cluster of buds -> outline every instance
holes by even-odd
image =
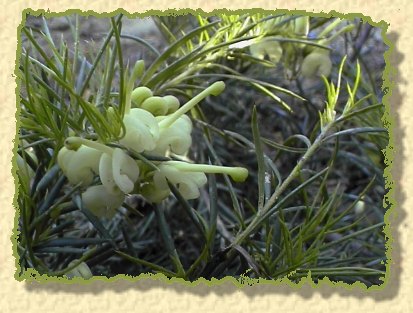
[[[67,177],[69,182],[75,185],[80,184],[85,190],[82,194],[83,205],[98,216],[112,218],[124,201],[126,195],[140,193],[148,202],[159,203],[169,196],[171,192],[168,184],[173,184],[185,199],[194,199],[200,196],[199,190],[207,181],[205,173],[221,173],[230,175],[235,181],[243,181],[248,177],[248,172],[245,168],[237,167],[226,167],[191,163],[164,158],[172,155],[185,156],[188,152],[192,144],[192,120],[185,114],[207,96],[220,94],[226,85],[222,82],[216,82],[181,106],[177,97],[169,95],[162,97],[154,96],[151,90],[146,87],[138,87],[132,91],[123,116],[123,123],[125,127],[124,136],[117,142],[134,153],[145,153],[167,161],[156,161],[150,166],[142,161],[134,159],[126,150],[83,138],[79,137],[70,137],[66,138],[64,147],[58,152],[58,164]],[[98,175],[100,179],[100,184],[92,185],[94,180]]]

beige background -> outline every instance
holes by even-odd
[[[0,12],[0,63],[1,67],[0,122],[1,153],[0,158],[0,208],[1,212],[0,229],[0,312],[7,312],[90,312],[214,312],[326,312],[346,312],[350,311],[375,312],[413,312],[413,301],[411,293],[413,284],[413,245],[412,236],[413,214],[409,208],[413,203],[407,189],[411,183],[412,165],[410,161],[413,147],[407,135],[413,131],[413,118],[410,113],[409,105],[412,101],[411,91],[413,86],[411,79],[413,62],[407,60],[412,57],[413,41],[413,24],[409,18],[412,13],[413,4],[411,0],[315,1],[243,1],[239,0],[211,1],[146,1],[87,1],[66,0],[32,1],[0,0],[2,5]],[[87,285],[72,285],[53,283],[33,283],[17,282],[14,278],[15,260],[12,254],[11,236],[15,211],[12,205],[14,193],[14,182],[11,173],[12,141],[15,135],[15,82],[13,74],[16,55],[17,27],[21,21],[21,14],[25,8],[48,9],[52,12],[61,12],[69,8],[105,12],[110,12],[120,7],[130,12],[144,12],[150,9],[164,10],[168,8],[200,8],[208,12],[215,8],[238,9],[242,8],[291,9],[303,9],[313,12],[329,12],[333,10],[343,13],[362,13],[376,22],[383,20],[390,24],[388,31],[396,47],[391,62],[399,71],[395,79],[390,101],[393,119],[396,152],[394,161],[395,197],[398,203],[391,217],[393,240],[393,262],[390,279],[384,290],[365,292],[355,287],[351,290],[324,284],[315,289],[308,284],[301,288],[292,288],[286,285],[259,285],[238,289],[228,281],[212,288],[202,284],[194,287],[147,279],[136,282],[120,281],[116,283],[97,281]]]

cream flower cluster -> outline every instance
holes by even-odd
[[[273,33],[278,26],[276,26],[284,23],[284,28],[280,35],[265,37],[257,37],[249,47],[251,55],[259,59],[263,59],[267,56],[275,65],[279,62],[284,54],[289,54],[294,53],[295,50],[289,42],[284,42],[283,37],[284,32],[292,32],[303,38],[307,37],[309,30],[309,17],[305,16],[299,17],[292,20],[288,23],[285,22],[291,19],[285,16],[282,16],[269,20],[263,24],[264,33]],[[305,44],[296,44],[296,46],[300,48],[304,48]]]
[[[307,40],[310,27],[310,21],[309,16],[300,16],[291,20],[291,17],[282,16],[268,20],[263,26],[266,33],[272,33],[283,24],[282,29],[277,36],[257,37],[249,47],[251,55],[256,58],[263,59],[267,56],[275,65],[284,57],[288,66],[290,59],[295,66],[297,51],[301,50],[304,56],[300,66],[300,72],[303,77],[309,78],[325,76],[329,76],[332,69],[332,62],[330,56],[330,49],[313,46],[303,43],[290,42],[282,37],[286,33],[295,33],[299,39]],[[343,20],[336,19],[323,30],[317,36],[313,41],[318,44],[323,46],[327,46],[342,33],[349,31],[353,29],[353,25],[348,25],[340,29],[337,28]],[[332,30],[336,30],[334,34],[330,36]]]
[[[65,146],[58,152],[58,163],[70,183],[74,185],[80,184],[85,190],[82,194],[83,205],[96,215],[111,218],[122,204],[127,194],[139,193],[150,202],[159,203],[170,195],[169,183],[174,185],[185,199],[194,199],[200,196],[199,188],[206,184],[207,180],[205,173],[224,173],[229,175],[236,181],[243,181],[248,177],[248,172],[245,168],[216,166],[190,163],[178,161],[160,161],[154,162],[156,170],[141,161],[133,159],[124,149],[111,147],[97,141],[93,141],[78,137],[68,137],[65,141]],[[225,86],[223,82],[216,82],[197,95],[181,107],[178,98],[169,95],[162,97],[154,96],[148,87],[139,87],[133,90],[130,96],[130,101],[127,105],[123,119],[126,134],[118,141],[121,145],[136,153],[144,152],[150,155],[162,157],[168,156],[172,153],[183,156],[187,154],[192,144],[192,123],[186,113],[206,97],[210,95],[216,96],[222,92]],[[100,184],[92,185],[94,178],[99,176]]]

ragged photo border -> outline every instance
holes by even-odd
[[[18,282],[15,277],[16,259],[12,254],[11,238],[16,215],[13,205],[15,185],[10,171],[16,130],[16,81],[13,74],[16,55],[18,27],[22,20],[22,14],[26,9],[63,13],[70,9],[78,9],[88,14],[109,13],[121,8],[130,13],[134,12],[152,15],[167,9],[191,9],[209,13],[216,9],[221,9],[224,4],[188,3],[183,2],[163,3],[139,2],[139,6],[129,1],[125,3],[97,1],[87,5],[79,1],[44,1],[40,4],[33,1],[12,2],[6,5],[0,17],[4,56],[1,60],[3,72],[3,86],[1,118],[5,126],[1,128],[3,148],[1,189],[1,202],[3,210],[0,262],[0,285],[5,286],[0,293],[6,312],[41,311],[53,308],[59,300],[59,308],[73,312],[93,310],[104,311],[135,311],[138,304],[139,310],[162,311],[189,311],[202,309],[218,311],[271,311],[275,307],[298,311],[308,311],[309,305],[320,310],[322,305],[328,310],[348,311],[349,307],[362,310],[365,305],[368,312],[376,304],[379,311],[390,304],[393,309],[399,305],[408,307],[408,294],[405,288],[413,285],[407,262],[402,263],[401,256],[408,254],[412,247],[408,245],[409,217],[402,209],[408,207],[405,190],[396,190],[402,186],[408,188],[408,162],[402,160],[402,155],[407,158],[407,152],[400,149],[408,147],[404,125],[408,125],[409,114],[405,112],[408,99],[405,89],[411,87],[402,80],[409,78],[408,66],[401,65],[407,62],[409,50],[413,43],[409,41],[408,33],[412,30],[408,22],[407,5],[401,1],[366,1],[357,6],[351,3],[332,4],[322,1],[303,1],[288,5],[284,3],[257,1],[253,3],[229,2],[224,8],[231,11],[239,9],[298,9],[312,13],[322,13],[347,18],[351,15],[339,15],[352,13],[385,30],[390,50],[386,58],[386,85],[387,89],[386,104],[390,104],[389,128],[392,134],[390,144],[395,147],[396,153],[387,151],[390,155],[395,154],[393,169],[387,172],[388,182],[394,182],[386,200],[396,204],[391,215],[386,214],[386,233],[390,238],[392,263],[388,272],[384,288],[368,291],[359,288],[353,291],[342,284],[333,287],[331,282],[324,281],[316,287],[307,282],[298,286],[282,282],[277,285],[262,283],[241,288],[231,281],[187,283],[168,281],[162,277],[142,278],[138,281],[120,277],[112,279],[100,279],[81,285],[77,283],[68,285],[58,281],[40,284],[36,282]],[[31,303],[38,303],[37,309]]]

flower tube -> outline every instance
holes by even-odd
[[[270,38],[265,38],[258,42],[254,43],[249,47],[251,55],[259,59],[264,59],[267,54],[269,58],[269,59],[275,64],[279,62],[282,56],[283,51],[281,46],[279,42],[274,40]]]
[[[168,109],[167,114],[169,114],[173,113],[177,110],[178,110],[180,106],[180,103],[177,97],[170,95],[168,95],[163,97],[164,101],[166,101]]]
[[[85,146],[91,148],[93,148],[101,153],[98,165],[98,170],[100,177],[102,183],[108,192],[112,194],[117,194],[120,190],[125,193],[129,193],[134,189],[134,184],[137,180],[139,176],[139,168],[135,160],[128,155],[120,148],[114,148],[114,149],[100,143],[77,137],[68,137],[65,142],[65,146],[73,147],[80,146],[79,150]]]
[[[117,194],[120,190],[124,193],[130,193],[134,188],[134,183],[139,179],[139,168],[135,160],[128,155],[121,149],[115,148],[112,154],[104,153],[100,159],[99,168],[100,180],[110,194]]]
[[[123,121],[126,129],[125,136],[118,141],[129,148],[130,148],[139,153],[145,151],[149,151],[154,149],[159,138],[159,127],[157,122],[154,116],[149,112],[143,109],[135,108],[130,110],[129,114],[125,114]]]
[[[332,63],[330,57],[330,51],[326,49],[319,48],[314,50],[304,58],[301,67],[301,73],[304,77],[325,76],[329,76],[331,72],[332,67]]]
[[[91,184],[93,178],[98,172],[99,160],[103,152],[86,146],[81,146],[76,150],[71,150],[65,147],[62,147],[58,154],[57,160],[59,165],[63,172],[66,176],[71,184],[75,185],[79,183],[83,186],[87,186]]]
[[[165,155],[168,150],[180,155],[186,154],[191,146],[192,142],[191,131],[192,133],[192,123],[190,119],[187,115],[182,115],[180,118],[167,128],[161,128],[158,142],[155,149],[149,152],[151,153],[161,155]],[[165,117],[157,117],[158,121],[162,121]]]
[[[124,202],[125,196],[122,192],[114,193],[108,193],[106,187],[102,185],[90,186],[86,191],[82,193],[81,197],[82,197],[83,206],[89,210],[95,215],[99,217],[113,218],[117,210],[122,204]]]
[[[168,181],[176,187],[184,199],[194,199],[200,197],[199,188],[206,184],[207,180],[206,175],[201,172],[192,172],[192,173],[181,171],[173,166],[164,164],[165,162],[158,166],[159,171],[156,171],[153,177],[153,183],[148,184],[143,187],[141,192],[144,197],[151,202],[159,202],[166,198],[170,193]]]

